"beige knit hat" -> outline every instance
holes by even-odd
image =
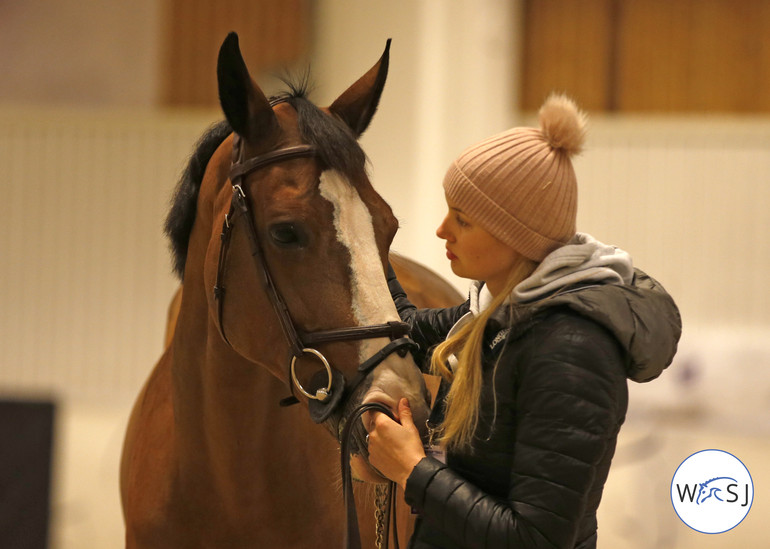
[[[450,167],[444,179],[444,187],[447,198],[470,218],[494,236],[523,255],[535,261],[541,261],[552,251],[570,240],[576,233],[577,183],[570,157],[580,152],[585,137],[586,117],[569,98],[563,95],[550,95],[539,111],[540,129],[522,127],[514,128],[491,137],[465,150]]]

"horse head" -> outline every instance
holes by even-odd
[[[387,74],[389,42],[380,60],[327,108],[317,108],[298,87],[269,100],[250,75],[239,49],[237,34],[231,33],[220,48],[217,68],[220,103],[233,134],[214,155],[205,177],[218,179],[209,205],[213,216],[211,233],[203,271],[210,317],[230,349],[263,368],[293,388],[299,401],[308,407],[314,420],[338,436],[347,417],[363,402],[380,402],[394,411],[401,396],[409,399],[417,425],[423,425],[428,413],[424,381],[406,348],[410,345],[389,293],[385,277],[389,247],[399,226],[389,206],[373,188],[366,172],[366,157],[356,140],[368,125],[378,105]],[[365,456],[363,425],[357,425],[353,454]],[[376,480],[360,458],[354,466],[359,477]]]

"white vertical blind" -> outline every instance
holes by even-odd
[[[765,280],[770,264],[770,126],[767,122],[751,122],[745,119],[701,121],[687,119],[633,120],[598,120],[590,130],[587,151],[575,162],[580,187],[579,228],[607,242],[621,246],[631,253],[637,265],[659,279],[674,295],[682,311],[685,324],[770,325],[770,294]]]
[[[0,202],[0,248],[2,255],[0,294],[0,391],[35,390],[66,396],[95,395],[109,398],[135,392],[161,351],[166,308],[176,284],[170,273],[170,260],[161,228],[172,189],[198,135],[214,116],[179,117],[85,114],[29,111],[24,113],[0,112],[0,182],[3,198]]]

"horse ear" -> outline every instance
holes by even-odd
[[[218,87],[220,104],[227,120],[234,131],[248,141],[255,141],[270,135],[278,129],[278,122],[272,109],[265,95],[251,77],[241,54],[237,33],[230,32],[224,41],[219,52],[217,66]]]
[[[383,54],[377,63],[364,75],[335,100],[329,108],[331,112],[337,115],[352,129],[356,136],[360,136],[367,128],[378,106],[387,76],[389,61],[389,50],[392,39],[388,39]]]

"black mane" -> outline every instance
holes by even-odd
[[[270,98],[271,104],[286,102],[297,111],[300,133],[306,142],[316,147],[318,159],[326,169],[333,169],[353,179],[365,169],[366,157],[351,129],[341,120],[322,111],[307,98],[307,78],[297,85],[286,81],[289,90]],[[173,257],[173,270],[179,278],[183,278],[189,239],[195,218],[198,195],[206,167],[214,152],[233,130],[226,121],[222,121],[209,128],[199,140],[174,192],[171,208],[164,223],[165,233],[169,238]]]
[[[174,192],[171,207],[165,221],[164,230],[170,241],[174,271],[178,278],[183,279],[189,239],[195,219],[198,195],[207,164],[216,150],[232,131],[228,121],[220,121],[209,128],[198,141]]]

